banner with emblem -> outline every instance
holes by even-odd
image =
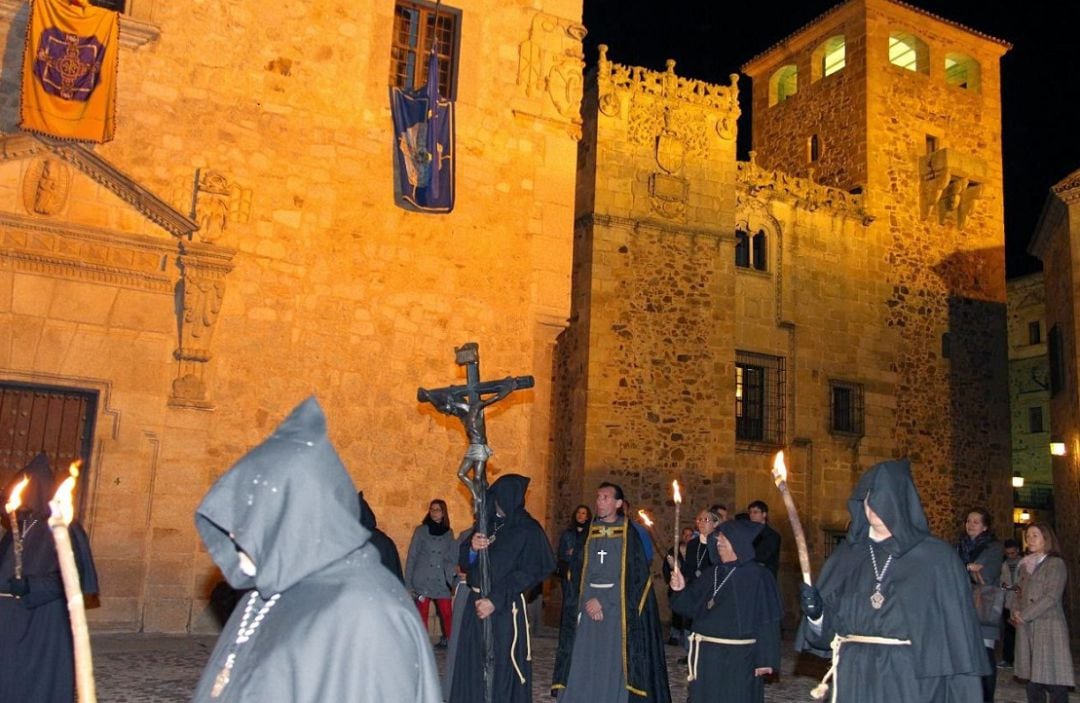
[[[26,130],[68,140],[104,142],[114,137],[119,22],[117,12],[90,5],[86,0],[31,0],[23,62],[20,119],[20,126]]]
[[[430,56],[427,83],[422,89],[410,90],[391,87],[391,110],[394,129],[394,178],[395,204],[407,210],[432,213],[447,213],[453,210],[455,161],[454,146],[454,102],[440,97],[438,85],[438,57],[433,51]]]

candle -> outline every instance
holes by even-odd
[[[63,481],[50,502],[51,516],[48,522],[53,535],[68,607],[74,646],[76,681],[79,703],[97,703],[88,629],[79,576],[70,539],[69,528],[74,512],[72,497],[81,462],[76,460],[69,466],[69,476]]]
[[[14,575],[16,580],[21,580],[23,576],[23,545],[22,532],[18,524],[17,511],[21,504],[21,494],[30,481],[28,476],[14,486],[8,501],[5,506],[5,511],[9,514],[10,527],[12,535],[14,558]]]
[[[772,473],[774,481],[780,491],[785,504],[796,542],[803,581],[809,586],[811,583],[810,566],[806,541],[802,526],[792,497],[786,483],[787,473],[783,451],[778,451],[774,459]]]
[[[679,571],[678,563],[680,528],[680,511],[682,499],[677,479],[672,481],[673,490],[673,499],[675,507],[674,524],[673,554],[675,555],[674,564],[674,570]]]

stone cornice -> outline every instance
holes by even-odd
[[[731,86],[725,86],[679,76],[674,73],[675,61],[668,59],[665,72],[652,71],[639,66],[627,66],[609,61],[607,57],[607,46],[602,44],[596,73],[600,96],[614,92],[624,92],[656,96],[674,102],[683,102],[719,112],[730,118],[737,118],[740,113],[738,98],[738,74],[731,74]]]
[[[1072,173],[1064,179],[1056,184],[1051,189],[1052,193],[1069,205],[1080,200],[1080,169]]]
[[[132,179],[102,157],[80,143],[63,141],[43,136],[21,133],[0,136],[0,159],[9,160],[24,158],[44,152],[48,152],[68,163],[127,202],[148,219],[177,238],[190,238],[198,228],[198,224],[178,211],[162,199]]]
[[[121,47],[135,49],[156,40],[160,37],[161,31],[158,26],[150,22],[136,18],[126,14],[121,14],[119,18],[120,22],[119,31],[119,40]],[[0,21],[13,21],[21,8],[27,5],[26,0],[0,0]]]
[[[734,232],[702,227],[689,227],[670,222],[660,221],[652,219],[640,219],[596,213],[588,213],[575,219],[575,229],[595,225],[633,231],[650,231],[662,234],[702,236],[720,241],[734,238]]]
[[[809,211],[823,209],[835,216],[859,220],[864,225],[868,225],[875,219],[865,211],[863,196],[815,183],[812,179],[792,176],[780,171],[773,171],[756,166],[752,152],[750,162],[736,162],[736,186],[749,195],[764,200],[778,199],[790,202]]]

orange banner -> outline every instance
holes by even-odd
[[[26,130],[68,140],[104,142],[114,137],[119,22],[118,13],[90,5],[84,0],[31,0],[22,73],[21,108],[21,127]]]

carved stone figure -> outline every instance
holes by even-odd
[[[66,165],[60,161],[45,157],[33,161],[27,171],[23,186],[24,205],[29,213],[46,216],[56,215],[66,203],[70,186],[71,174]]]

